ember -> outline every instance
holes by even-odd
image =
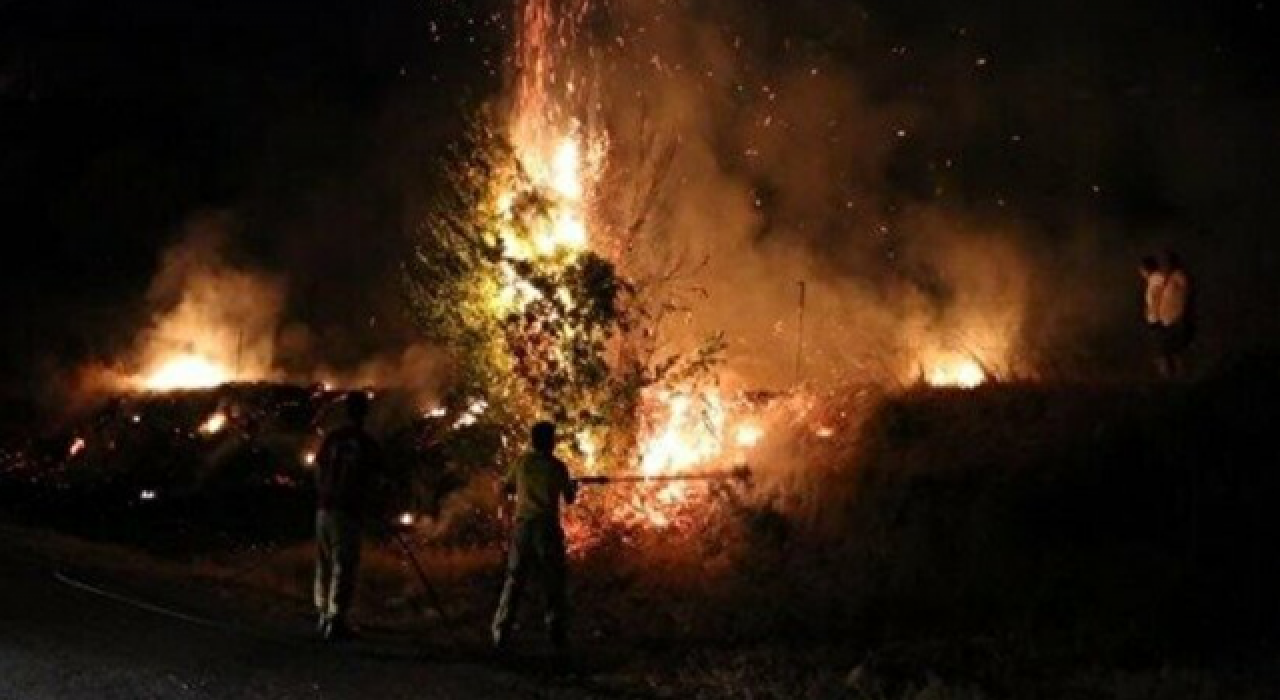
[[[227,417],[225,413],[219,411],[210,415],[205,422],[201,425],[199,430],[202,434],[211,436],[220,432],[227,425]]]

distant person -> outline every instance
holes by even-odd
[[[567,648],[567,630],[566,553],[560,518],[560,500],[572,505],[576,497],[577,483],[571,479],[566,465],[553,454],[556,442],[556,429],[554,423],[543,421],[533,426],[531,433],[532,449],[513,464],[503,482],[504,493],[516,495],[515,520],[510,544],[505,583],[492,625],[493,644],[501,652],[508,646],[515,615],[531,571],[539,573],[547,603],[545,620],[552,643],[560,653]]]
[[[1145,336],[1155,361],[1157,371],[1161,377],[1168,376],[1168,369],[1166,365],[1164,329],[1160,319],[1162,299],[1166,282],[1166,274],[1156,256],[1148,255],[1141,259],[1138,272],[1144,281],[1144,308]]]
[[[1162,339],[1162,363],[1165,369],[1163,374],[1168,378],[1180,378],[1185,376],[1186,370],[1185,354],[1195,337],[1195,290],[1193,282],[1179,255],[1172,251],[1165,254],[1164,281],[1161,292],[1158,314]]]
[[[315,574],[314,599],[319,618],[318,631],[325,641],[340,641],[352,635],[348,617],[355,589],[361,553],[363,520],[366,514],[375,476],[382,471],[381,447],[364,429],[369,407],[369,397],[363,392],[351,392],[344,399],[349,423],[327,435],[316,457],[317,514],[316,519],[317,554]]]

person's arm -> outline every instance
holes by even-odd
[[[563,492],[563,498],[567,504],[572,505],[576,500],[578,486],[578,482],[571,478],[567,466],[562,462],[558,462],[561,470],[564,485]]]

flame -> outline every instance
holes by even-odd
[[[749,421],[738,426],[735,435],[735,442],[738,447],[748,449],[755,447],[759,442],[763,436],[763,430],[757,425]]]
[[[490,295],[494,311],[504,314],[521,311],[544,295],[519,275],[510,263],[517,261],[555,267],[571,264],[592,247],[588,210],[592,192],[602,170],[608,136],[602,131],[593,131],[571,112],[578,90],[575,81],[576,67],[570,64],[578,29],[590,6],[590,1],[516,0],[520,27],[512,63],[516,70],[512,106],[506,129],[519,168],[503,179],[490,204],[499,221],[498,237],[504,254],[501,286]],[[562,301],[569,295],[556,294]]]
[[[214,435],[220,432],[227,424],[227,417],[225,413],[218,411],[210,415],[203,424],[199,428],[200,432],[206,435]]]
[[[748,453],[765,438],[765,428],[744,403],[730,399],[720,387],[679,386],[671,389],[652,389],[645,392],[641,402],[642,423],[638,437],[634,466],[635,471],[646,477],[672,476],[721,467],[729,460],[745,464]],[[655,529],[665,529],[686,521],[703,503],[701,496],[706,494],[705,485],[695,482],[672,481],[644,483],[619,493],[619,498],[612,505],[609,516],[613,521]],[[578,442],[587,464],[593,464],[595,446],[587,435],[578,435]]]
[[[926,383],[934,387],[950,387],[972,389],[982,384],[987,380],[986,373],[978,362],[971,358],[949,358],[935,363],[928,370],[925,376]]]
[[[722,452],[724,443],[725,413],[724,402],[718,390],[708,389],[699,391],[660,391],[647,404],[648,413],[657,419],[647,435],[642,435],[639,465],[641,473],[647,476],[678,473],[711,461]]]
[[[87,446],[86,441],[81,437],[76,437],[73,441],[69,448],[69,457],[74,457],[81,453]]]
[[[476,399],[471,402],[467,408],[452,425],[452,429],[456,430],[465,427],[471,426],[477,423],[479,419],[488,409],[488,403],[482,399]],[[443,411],[440,415],[444,415]]]
[[[195,354],[179,354],[163,360],[143,376],[139,382],[142,388],[152,391],[167,391],[181,389],[213,388],[232,380],[231,373],[223,366],[203,356]]]

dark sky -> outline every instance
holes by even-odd
[[[289,279],[290,315],[358,350],[403,339],[391,271],[403,250],[406,206],[430,180],[433,159],[457,132],[465,106],[495,91],[504,34],[492,17],[508,3],[449,0],[204,0],[0,0],[0,220],[7,249],[1,274],[5,320],[0,375],[9,387],[24,387],[47,371],[118,347],[132,331],[159,255],[192,216],[209,209],[234,212],[236,254]],[[1176,244],[1209,258],[1207,272],[1234,280],[1240,303],[1270,317],[1280,209],[1273,192],[1280,112],[1275,14],[1280,9],[1265,2],[893,2],[757,2],[752,3],[778,30],[858,65],[877,97],[923,104],[930,141],[917,152],[903,148],[891,171],[904,192],[931,186],[927,163],[949,148],[968,153],[966,170],[948,185],[974,207],[1004,199],[1049,232],[1104,218],[1133,237],[1132,246]],[[383,319],[371,332],[368,317]]]

